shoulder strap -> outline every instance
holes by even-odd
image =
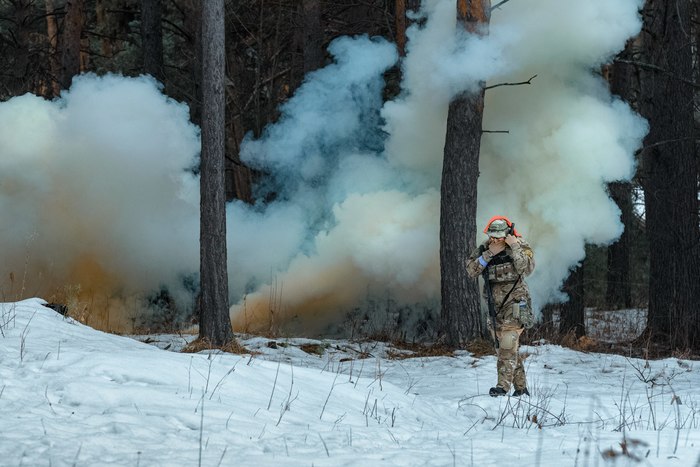
[[[498,312],[500,313],[504,305],[512,292],[515,288],[519,282],[522,276],[520,274],[509,291],[504,298],[504,299],[499,308]]]

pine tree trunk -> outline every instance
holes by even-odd
[[[58,28],[55,10],[55,4],[54,0],[45,0],[46,19],[47,27],[47,35],[49,47],[49,51],[48,55],[49,61],[49,68],[51,76],[49,82],[49,86],[50,94],[46,97],[56,97],[60,92],[59,78],[61,71],[58,55]]]
[[[407,25],[406,8],[406,0],[395,0],[395,14],[396,36],[396,43],[400,56],[405,56],[406,34]]]
[[[64,18],[62,42],[61,75],[60,81],[63,89],[68,89],[72,82],[73,77],[80,73],[80,61],[81,39],[83,27],[84,7],[84,0],[68,0],[66,3],[66,14]]]
[[[650,271],[648,325],[654,336],[663,338],[674,348],[700,348],[700,299],[699,294],[700,260],[697,187],[698,166],[694,140],[693,89],[687,82],[692,80],[692,49],[689,35],[691,24],[689,0],[667,2],[660,0],[648,0],[644,17],[644,61],[650,65],[641,69],[640,112],[649,121],[650,129],[642,156],[643,186],[645,195],[646,223],[650,248]]]
[[[608,309],[617,309],[628,308],[632,307],[631,300],[630,267],[630,231],[634,218],[632,205],[631,184],[627,182],[616,182],[608,184],[608,189],[611,197],[621,210],[621,220],[624,226],[624,230],[619,239],[608,247],[607,258],[606,305]]]
[[[631,237],[630,233],[634,220],[632,197],[632,184],[628,182],[613,182],[608,185],[609,194],[620,210],[624,230],[619,239],[608,247],[607,256],[606,307],[610,309],[630,308],[632,306],[630,277],[631,257]],[[611,92],[635,107],[634,97],[638,82],[634,78],[633,69],[631,65],[617,60],[612,67]],[[621,55],[624,59],[630,59],[632,55],[634,42],[630,39]]]
[[[226,235],[225,191],[224,174],[225,140],[225,103],[224,99],[225,43],[224,0],[208,0],[202,4],[202,94],[203,98],[202,129],[202,147],[200,173],[201,212],[200,235],[200,269],[201,285],[200,338],[205,339],[213,346],[225,346],[234,341],[229,314]]]
[[[581,264],[571,271],[563,287],[563,292],[568,295],[569,300],[560,307],[560,332],[564,334],[573,333],[577,338],[585,335],[585,326],[584,289],[583,285],[584,273],[584,266]]]
[[[141,0],[141,23],[144,65],[144,72],[163,82],[163,42],[161,16],[162,14],[162,0]]]
[[[484,103],[483,86],[480,91],[470,94],[462,94],[453,100],[449,108],[443,164],[441,190],[440,240],[441,300],[441,312],[442,328],[446,343],[452,346],[459,346],[472,339],[483,336],[484,325],[480,305],[478,282],[467,275],[465,266],[469,255],[476,244],[476,220],[478,167]],[[459,23],[473,34],[479,25],[487,25],[490,17],[490,0],[457,0],[457,11]]]
[[[194,52],[189,68],[191,74],[193,87],[192,92],[198,98],[190,100],[190,118],[192,122],[199,125],[202,119],[202,80],[203,76],[202,67],[202,14],[203,2],[200,0],[190,0],[184,3],[184,7],[188,13],[184,20],[184,26],[186,31],[192,38],[192,48]]]
[[[2,57],[3,74],[7,73],[7,84],[3,83],[5,87],[3,94],[10,97],[34,90],[32,84],[34,78],[31,74],[30,56],[27,52],[30,47],[32,39],[32,31],[30,27],[32,19],[32,1],[28,0],[14,1],[7,7],[9,16],[0,21],[0,45],[4,46],[0,50],[9,52],[10,57]]]
[[[315,70],[322,67],[324,61],[323,38],[323,30],[321,27],[321,15],[320,0],[302,0],[303,10],[303,54],[304,74]]]

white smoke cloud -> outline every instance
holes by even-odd
[[[235,326],[257,331],[271,326],[306,333],[342,323],[344,313],[378,299],[435,310],[439,299],[439,189],[448,104],[456,94],[488,84],[523,81],[537,74],[531,85],[498,87],[487,91],[483,128],[509,132],[483,135],[479,187],[478,228],[493,214],[509,215],[534,247],[538,266],[530,281],[536,306],[561,297],[558,290],[569,269],[583,258],[585,242],[606,244],[621,233],[618,210],[605,193],[605,183],[633,175],[634,155],[647,127],[625,104],[613,98],[596,72],[640,29],[639,0],[514,0],[493,12],[488,37],[470,37],[456,27],[454,0],[423,0],[424,26],[410,29],[401,94],[391,102],[382,103],[383,73],[398,60],[394,46],[381,39],[341,38],[330,45],[334,63],[309,75],[294,97],[282,107],[280,122],[268,127],[260,139],[246,138],[241,156],[249,164],[268,173],[267,183],[256,190],[275,201],[250,207],[237,201],[228,206],[229,273]],[[51,102],[27,94],[0,104],[0,259],[3,273],[14,272],[15,283],[1,282],[7,298],[25,269],[35,278],[28,294],[42,294],[66,285],[79,284],[85,292],[106,291],[105,307],[115,307],[164,286],[184,302],[187,298],[182,276],[198,272],[199,182],[191,173],[199,151],[199,132],[188,120],[188,108],[165,97],[152,79],[80,76],[62,98]]]
[[[482,140],[478,217],[479,228],[494,214],[510,215],[534,247],[538,266],[530,281],[535,306],[563,298],[558,290],[569,269],[583,259],[585,243],[607,244],[619,236],[622,228],[617,208],[605,193],[606,182],[631,178],[634,168],[633,153],[646,132],[646,124],[623,103],[612,98],[605,84],[595,71],[623,47],[626,39],[640,30],[639,0],[577,2],[573,0],[547,0],[511,2],[494,12],[488,37],[468,36],[456,28],[454,2],[450,0],[422,1],[425,26],[411,28],[403,71],[402,94],[380,109],[386,138],[381,155],[361,155],[352,151],[353,132],[340,131],[336,126],[324,127],[323,144],[305,142],[293,150],[268,135],[284,134],[287,142],[314,136],[303,126],[305,111],[296,116],[294,108],[326,106],[337,120],[346,121],[347,105],[337,105],[335,94],[311,91],[317,77],[311,76],[287,107],[286,124],[271,126],[266,137],[254,144],[273,152],[283,147],[286,153],[305,154],[304,147],[342,147],[331,155],[311,150],[309,155],[331,158],[329,185],[309,192],[335,203],[328,223],[312,226],[311,248],[296,256],[276,275],[275,283],[247,296],[245,303],[231,307],[237,326],[250,327],[257,309],[266,325],[287,315],[307,327],[341,319],[340,312],[362,304],[368,295],[389,296],[403,304],[439,302],[439,188],[448,105],[455,94],[476,89],[482,81],[491,84],[520,82],[538,74],[529,86],[498,87],[487,92],[484,129],[507,130],[509,134],[486,134]],[[365,68],[360,58],[372,55],[368,51],[351,54],[358,62],[350,68]],[[281,282],[284,289],[271,312],[269,302]],[[362,43],[347,42],[348,47],[365,47]],[[376,99],[364,98],[361,102],[376,103]]]
[[[182,287],[182,275],[194,272],[198,263],[198,182],[188,169],[195,165],[199,149],[199,131],[189,120],[187,107],[164,96],[150,78],[129,79],[112,75],[101,77],[87,75],[76,78],[71,89],[53,102],[31,95],[16,97],[0,105],[0,216],[3,220],[0,260],[4,273],[3,294],[20,287],[8,283],[6,274],[12,271],[17,281],[27,272],[32,281],[30,293],[52,297],[56,289],[79,286],[89,299],[123,303],[166,284],[176,296]]]
[[[643,2],[633,0],[616,2],[596,1],[587,2],[539,0],[509,4],[493,15],[492,35],[497,38],[505,28],[504,37],[517,39],[511,47],[503,47],[505,59],[515,70],[506,75],[494,75],[492,82],[520,82],[536,74],[530,86],[500,87],[488,91],[485,106],[484,129],[507,130],[508,134],[485,134],[482,143],[478,219],[481,226],[495,213],[504,213],[513,217],[534,247],[538,266],[530,281],[535,306],[541,306],[550,301],[565,299],[558,289],[570,269],[585,257],[585,243],[605,245],[615,240],[622,232],[618,209],[606,193],[606,182],[631,179],[635,166],[634,153],[647,131],[646,122],[631,111],[626,104],[611,96],[607,85],[598,74],[601,65],[608,62],[641,27],[638,11]]]

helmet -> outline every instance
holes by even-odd
[[[503,238],[507,235],[509,230],[509,226],[507,221],[502,219],[497,219],[492,221],[489,225],[486,230],[487,235],[491,237],[498,238]]]

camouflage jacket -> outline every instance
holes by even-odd
[[[509,324],[512,318],[511,308],[521,302],[525,302],[531,310],[530,292],[524,278],[534,270],[535,264],[533,251],[528,243],[521,238],[517,238],[520,242],[512,247],[507,246],[505,250],[490,259],[488,264],[489,272],[489,280],[499,325]],[[477,248],[470,255],[466,265],[468,275],[475,278],[482,274],[484,268],[479,261],[479,257],[488,249],[488,239]],[[483,293],[486,301],[486,291],[484,287]],[[506,303],[503,302],[508,294]]]

